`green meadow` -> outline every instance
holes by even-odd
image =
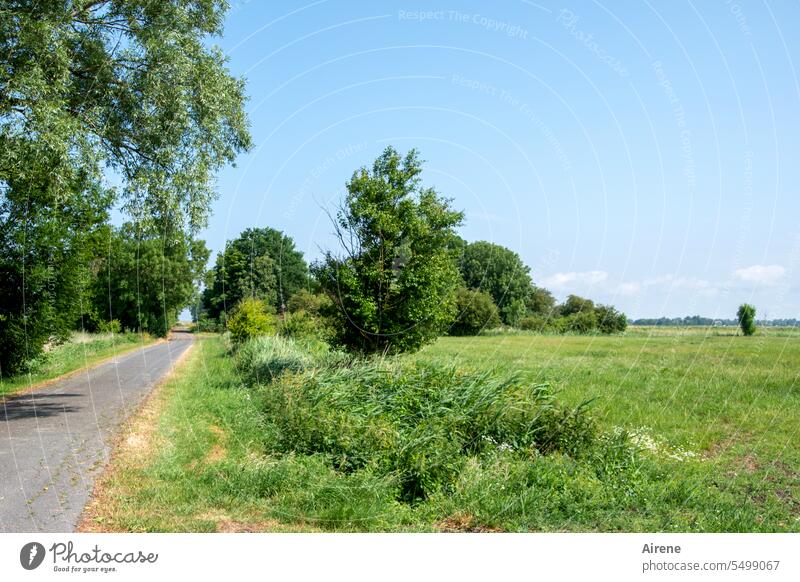
[[[261,338],[232,355],[219,336],[201,341],[180,371],[153,400],[140,426],[126,440],[138,446],[120,448],[85,518],[83,530],[96,531],[800,531],[800,386],[800,345],[791,334],[778,331],[749,337],[634,328],[629,334],[617,336],[556,336],[517,334],[441,339],[415,355],[355,362],[290,341]]]

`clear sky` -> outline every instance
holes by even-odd
[[[335,244],[324,209],[341,199],[345,183],[355,169],[372,161],[388,143],[403,151],[415,146],[427,162],[423,179],[467,213],[461,235],[468,240],[487,240],[513,248],[531,268],[534,281],[561,298],[576,293],[614,304],[634,318],[698,314],[729,319],[743,300],[756,304],[760,317],[800,317],[800,42],[800,3],[787,1],[630,2],[465,2],[233,1],[220,47],[229,55],[232,72],[247,79],[254,149],[219,176],[220,196],[205,237],[214,252],[248,226],[272,226],[292,236],[310,261]]]

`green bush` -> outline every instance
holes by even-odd
[[[461,371],[452,366],[413,364],[377,360],[308,370],[309,361],[287,343],[291,358],[263,355],[258,358],[273,361],[265,368],[283,367],[289,359],[294,370],[307,369],[306,373],[285,375],[263,388],[263,402],[274,454],[324,455],[335,470],[348,474],[358,471],[398,479],[398,500],[411,501],[453,488],[468,459],[508,451],[525,458],[538,454],[559,453],[578,456],[594,441],[595,430],[583,407],[568,409],[556,404],[551,389],[541,384],[529,384],[516,375]]]
[[[605,334],[620,333],[625,331],[627,327],[627,318],[625,314],[618,311],[612,306],[598,305],[595,309],[595,313],[597,321],[597,328],[599,332]]]
[[[456,300],[458,315],[450,328],[450,335],[463,336],[476,335],[484,329],[493,329],[501,324],[498,309],[488,293],[462,288],[457,291]]]
[[[754,334],[756,330],[755,319],[756,311],[755,307],[749,304],[743,304],[738,308],[737,315],[737,319],[739,322],[742,333],[746,336],[750,336]]]
[[[111,333],[118,334],[122,332],[122,327],[120,321],[116,319],[112,319],[111,321],[102,321],[98,323],[98,332],[103,333]]]
[[[279,334],[284,337],[296,339],[314,339],[323,341],[327,341],[335,335],[332,321],[326,316],[318,314],[316,315],[303,310],[287,313],[284,318],[279,327]]]
[[[588,333],[597,329],[597,317],[594,311],[590,311],[581,311],[575,312],[563,318],[563,324],[566,331],[570,331],[576,333]]]
[[[540,315],[533,315],[522,318],[518,323],[517,328],[528,331],[543,332],[551,328],[552,319],[548,317]]]
[[[234,344],[239,344],[245,341],[256,337],[275,333],[277,328],[275,316],[264,301],[257,299],[243,299],[236,307],[227,320],[227,326]]]

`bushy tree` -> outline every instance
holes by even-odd
[[[253,298],[245,298],[234,307],[227,321],[227,327],[233,342],[238,344],[258,336],[275,333],[277,326],[277,320],[271,306],[262,300]]]
[[[530,269],[523,263],[518,254],[503,246],[483,241],[468,244],[464,249],[460,264],[460,271],[465,284],[468,288],[481,290],[490,294],[498,308],[503,322],[512,325],[514,319],[520,317],[519,301],[524,305],[528,299],[531,289]]]
[[[175,323],[181,310],[190,304],[195,293],[195,286],[205,268],[209,253],[203,241],[191,240],[181,231],[174,231],[169,234],[160,234],[127,223],[111,233],[106,255],[97,273],[93,298],[96,311],[104,321],[118,319],[126,329],[146,331],[157,336],[165,336]]]
[[[580,311],[574,312],[564,317],[562,323],[564,330],[582,334],[589,333],[597,329],[597,317],[594,310],[589,311]]]
[[[76,176],[72,187],[85,192],[83,196],[61,200],[47,177],[43,175],[41,181],[28,180],[29,190],[12,178],[8,188],[0,188],[0,376],[15,374],[25,369],[28,363],[42,355],[45,343],[65,341],[88,308],[87,290],[97,267],[97,256],[101,255],[101,241],[107,237],[107,213],[111,200],[111,194],[89,176]]]
[[[743,334],[746,336],[750,336],[754,334],[756,330],[755,320],[756,312],[756,307],[746,303],[739,306],[737,313],[737,319]]]
[[[372,352],[416,350],[445,331],[455,316],[455,291],[460,281],[449,244],[452,240],[453,230],[463,219],[463,214],[452,209],[448,200],[441,197],[432,189],[421,187],[420,175],[422,168],[417,152],[412,150],[402,157],[393,147],[387,147],[370,169],[362,168],[354,173],[347,185],[346,201],[334,220],[335,231],[345,253],[341,256],[326,252],[324,259],[314,265],[313,271],[319,283],[337,308],[339,319],[339,342],[352,350]]]
[[[594,301],[572,294],[567,297],[565,302],[559,307],[559,311],[562,316],[567,316],[578,313],[586,313],[594,311],[595,308]]]
[[[262,299],[278,311],[290,300],[292,296],[308,284],[308,268],[301,252],[296,250],[294,241],[280,231],[270,228],[254,228],[246,230],[237,238],[227,243],[224,252],[218,255],[207,286],[203,293],[203,304],[210,317],[217,318],[246,297]]]
[[[597,324],[597,328],[599,332],[605,334],[620,333],[625,331],[627,327],[627,318],[625,314],[618,311],[613,306],[597,305],[595,308],[595,312]]]
[[[228,3],[204,0],[76,0],[67,2],[6,0],[0,9],[0,247],[0,373],[10,373],[41,352],[43,344],[64,334],[69,320],[87,309],[74,305],[86,301],[86,272],[95,269],[94,260],[82,254],[87,247],[86,235],[92,233],[108,207],[106,195],[119,194],[114,201],[138,221],[158,230],[168,227],[194,234],[206,221],[214,194],[212,180],[214,172],[251,144],[244,109],[244,83],[229,76],[222,51],[212,46],[209,38],[221,32]],[[110,168],[121,187],[112,191],[101,188],[103,175]]]
[[[476,335],[484,329],[491,329],[500,325],[499,311],[488,293],[464,288],[459,288],[456,297],[457,316],[450,328],[450,335],[465,336]]]
[[[538,315],[548,317],[553,316],[556,305],[556,300],[550,291],[542,287],[532,286],[526,300],[527,313],[530,315]]]

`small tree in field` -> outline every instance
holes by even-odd
[[[327,253],[322,261],[314,265],[313,271],[322,288],[335,304],[339,315],[338,342],[349,349],[364,352],[401,351],[416,350],[445,331],[455,316],[455,291],[459,282],[459,275],[449,245],[453,237],[453,228],[462,222],[463,214],[452,209],[448,200],[440,197],[433,189],[420,187],[421,163],[414,149],[404,157],[389,146],[369,169],[363,168],[354,173],[347,185],[348,192],[344,205],[334,221],[335,232],[344,250],[343,257]]]
[[[749,336],[753,335],[756,329],[755,320],[756,312],[756,308],[749,304],[742,304],[738,309],[737,316],[742,332],[745,336]]]

